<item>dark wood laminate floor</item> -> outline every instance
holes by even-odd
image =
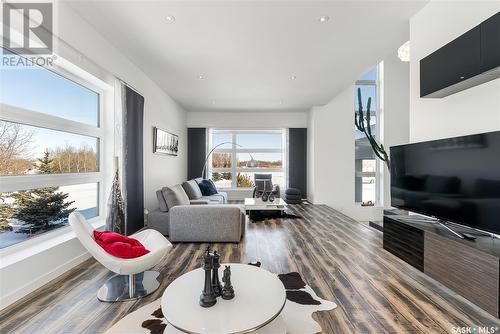
[[[298,271],[320,296],[336,302],[339,306],[336,310],[319,312],[313,316],[320,322],[324,333],[452,333],[452,327],[463,326],[500,326],[499,321],[382,249],[381,234],[365,225],[356,222],[326,206],[305,204],[291,206],[291,210],[304,219],[277,219],[248,224],[246,236],[241,244],[219,244],[215,246],[221,251],[224,262],[247,262],[258,260],[262,262],[262,267],[276,273]],[[198,258],[207,244],[176,244],[171,252],[156,269],[162,271],[163,279],[160,289],[150,296],[141,300],[121,303],[100,303],[96,297],[96,292],[111,273],[93,260],[89,260],[0,313],[0,333],[101,333],[128,313],[160,297],[166,286],[176,277],[198,266]]]

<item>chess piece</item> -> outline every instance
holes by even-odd
[[[216,302],[216,296],[213,289],[212,285],[211,276],[211,272],[213,268],[213,256],[210,252],[210,247],[207,247],[206,251],[202,254],[202,267],[205,272],[205,277],[204,288],[201,295],[200,294],[200,299],[199,304],[203,307],[209,307],[213,306]]]
[[[231,283],[231,277],[230,279],[231,273],[230,266],[225,266],[225,268],[223,272],[223,276],[222,280],[224,284],[222,291],[222,298],[226,300],[228,300],[233,299],[235,295],[233,287]]]
[[[214,250],[213,255],[213,259],[212,280],[212,285],[215,295],[218,297],[222,295],[222,286],[219,278],[219,274],[218,271],[220,267],[220,255],[216,252],[218,251]]]

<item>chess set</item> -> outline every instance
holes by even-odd
[[[200,297],[199,304],[203,307],[210,307],[216,304],[217,300],[217,297],[221,297],[226,300],[230,300],[234,298],[235,294],[231,281],[231,271],[230,266],[225,266],[223,273],[222,282],[224,283],[223,287],[219,279],[220,255],[215,249],[212,253],[209,246],[203,254],[201,258],[202,268],[205,272],[204,287]]]

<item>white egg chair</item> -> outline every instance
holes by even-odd
[[[143,230],[129,236],[140,241],[150,252],[140,257],[131,259],[125,259],[116,257],[108,253],[95,242],[93,235],[93,227],[80,212],[74,212],[69,215],[69,222],[74,232],[82,244],[95,259],[108,269],[116,274],[108,280],[98,291],[97,296],[100,301],[111,302],[138,299],[147,296],[156,290],[160,284],[159,280],[160,274],[158,271],[148,271],[153,267],[159,263],[172,247],[172,245],[162,234],[155,230],[151,229]]]

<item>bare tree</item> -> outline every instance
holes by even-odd
[[[27,130],[20,124],[3,121],[0,121],[0,175],[16,175],[24,172],[32,166],[31,157],[31,145],[34,132],[33,130]]]
[[[56,147],[50,150],[51,158],[53,159],[52,164],[52,169],[53,173],[68,173],[91,172],[97,171],[97,155],[93,148],[84,145],[78,148],[67,144],[63,147]]]

